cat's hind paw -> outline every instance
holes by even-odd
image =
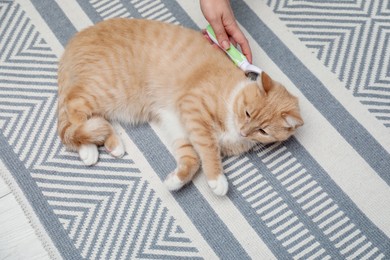
[[[210,187],[215,194],[219,196],[225,196],[228,190],[228,182],[226,176],[222,174],[220,174],[216,180],[212,180],[208,181],[208,183]]]
[[[164,183],[170,191],[176,191],[182,188],[185,184],[185,182],[181,181],[177,175],[175,170],[174,172],[170,173],[166,178],[164,182]]]
[[[87,167],[95,164],[97,163],[99,154],[97,146],[94,144],[88,144],[84,145],[81,145],[78,152],[81,159]]]

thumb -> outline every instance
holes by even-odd
[[[215,23],[211,25],[214,31],[218,42],[221,47],[226,50],[229,49],[230,45],[230,42],[228,36],[222,23]]]

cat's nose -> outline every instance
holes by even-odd
[[[241,136],[243,137],[247,137],[247,133],[245,131],[241,130],[240,133]]]

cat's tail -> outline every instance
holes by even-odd
[[[93,144],[100,145],[104,144],[105,140],[112,134],[112,126],[104,119],[100,117],[95,117],[88,120],[81,124],[73,124],[69,123],[58,128],[59,133],[63,143],[70,148],[76,150],[82,145],[87,144]]]
[[[78,150],[81,145],[90,144],[102,145],[109,136],[113,134],[113,129],[110,123],[102,117],[94,116],[88,116],[92,114],[85,110],[84,112],[79,109],[73,111],[65,106],[59,106],[58,115],[58,133],[63,143],[69,148],[74,150]]]

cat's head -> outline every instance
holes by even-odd
[[[268,143],[285,140],[295,133],[295,131],[298,127],[303,125],[303,121],[301,117],[297,98],[292,95],[279,83],[272,80],[264,71],[255,83],[255,81],[241,90],[237,95],[233,107],[234,111],[236,128],[240,135],[253,141],[263,143]]]

